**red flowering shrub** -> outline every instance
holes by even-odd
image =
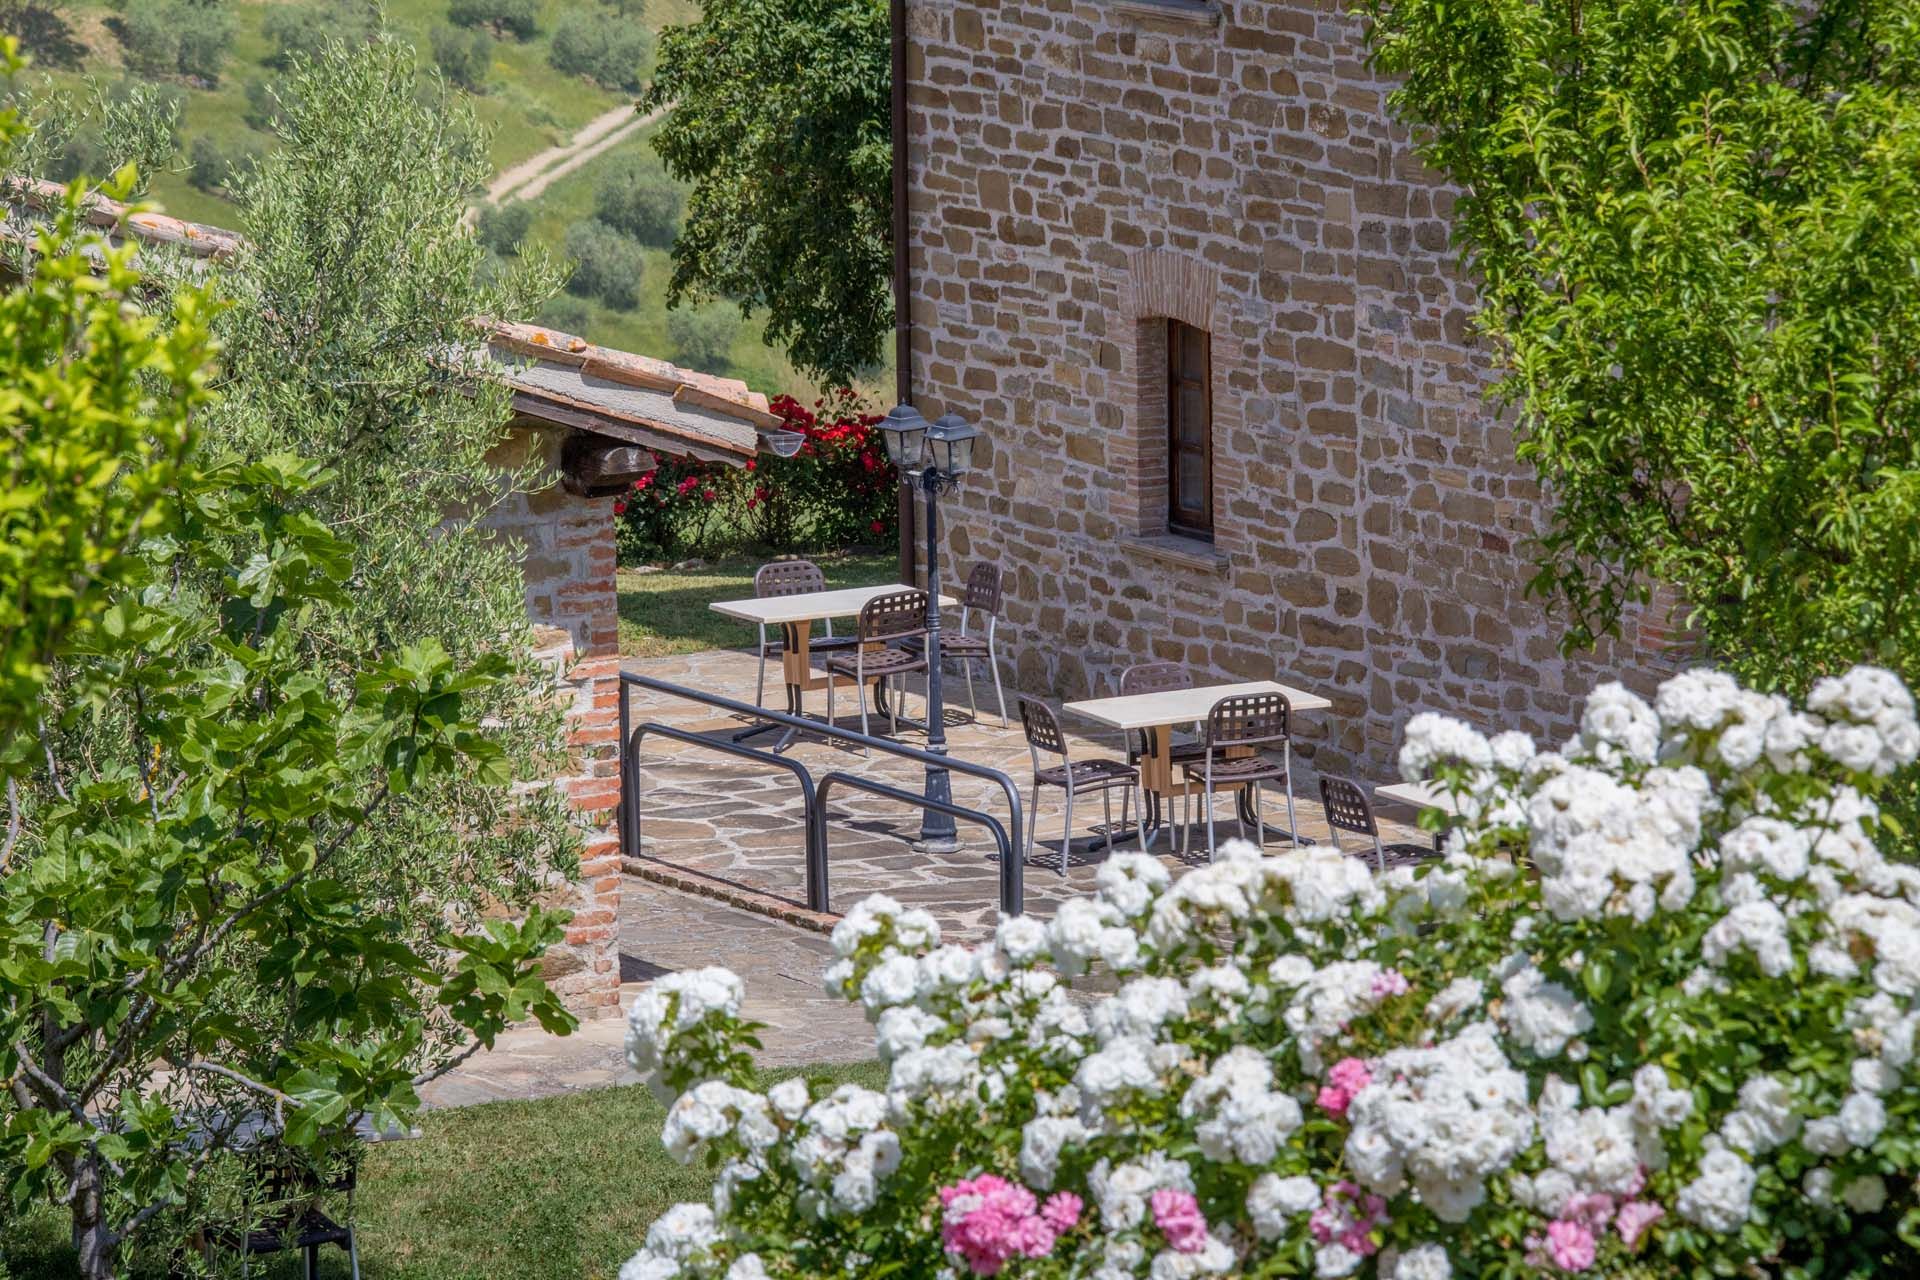
[[[634,490],[617,503],[622,559],[712,551],[740,545],[781,552],[824,549],[891,540],[897,524],[897,478],[876,428],[880,416],[868,413],[853,392],[841,389],[806,407],[788,395],[774,398],[769,408],[804,439],[794,458],[761,455],[742,469],[716,464],[668,461],[635,483]]]

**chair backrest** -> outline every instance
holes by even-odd
[[[1288,738],[1290,707],[1288,699],[1280,693],[1257,693],[1228,696],[1215,703],[1207,716],[1205,740],[1209,747],[1254,746],[1285,742]]]
[[[997,616],[1002,602],[1002,575],[998,565],[985,561],[974,564],[968,575],[962,602],[966,610],[980,610],[989,617]]]
[[[817,564],[806,560],[785,560],[764,564],[757,570],[754,581],[755,597],[760,598],[775,598],[824,591],[826,586],[824,574]]]
[[[1037,767],[1037,752],[1042,750],[1063,756],[1067,754],[1066,742],[1057,717],[1050,705],[1043,700],[1022,694],[1017,697],[1025,739],[1034,755]]]
[[[1377,823],[1364,790],[1350,779],[1337,776],[1322,775],[1318,781],[1326,820],[1330,828],[1352,832],[1368,837],[1377,842],[1379,838]]]
[[[858,637],[862,643],[919,636],[926,634],[928,595],[917,588],[883,594],[870,599],[861,609],[858,620]]]
[[[1119,679],[1119,697],[1186,689],[1193,687],[1193,678],[1189,668],[1178,662],[1152,662],[1131,665],[1123,670]]]

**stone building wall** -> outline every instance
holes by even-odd
[[[566,430],[516,423],[493,456],[504,466],[519,466],[530,454],[544,457],[549,484],[511,497],[491,514],[487,524],[516,541],[523,551],[527,609],[535,628],[540,659],[554,670],[554,690],[567,709],[572,760],[555,784],[566,790],[578,818],[584,842],[578,883],[555,885],[550,905],[574,912],[563,943],[552,948],[545,958],[545,977],[573,1011],[582,1018],[617,1015],[620,981],[617,946],[620,861],[614,815],[618,802],[618,659],[615,581],[616,548],[611,499],[583,499],[563,491],[558,480],[559,449]]]
[[[1198,21],[1141,0],[909,0],[912,378],[916,403],[927,416],[956,409],[988,432],[984,469],[950,501],[952,574],[984,556],[1007,569],[1007,617],[1021,688],[1067,697],[1108,690],[1127,663],[1176,658],[1221,678],[1275,678],[1330,695],[1334,709],[1300,719],[1303,748],[1318,764],[1387,780],[1404,721],[1419,709],[1445,709],[1490,727],[1563,735],[1584,692],[1616,674],[1642,686],[1671,661],[1658,626],[1576,662],[1558,656],[1554,623],[1525,594],[1524,542],[1541,527],[1540,495],[1506,425],[1482,404],[1487,364],[1471,347],[1472,287],[1455,272],[1448,246],[1451,192],[1418,164],[1388,113],[1344,0],[1225,0]],[[1215,536],[1212,545],[1165,537],[1165,318],[1211,331]]]

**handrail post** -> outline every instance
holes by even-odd
[[[632,839],[629,823],[637,823],[637,806],[633,804],[631,795],[632,773],[629,757],[631,747],[630,726],[630,685],[623,680],[617,682],[619,694],[618,706],[619,742],[618,768],[619,796],[616,814],[621,852],[623,856],[638,856],[637,840]]]

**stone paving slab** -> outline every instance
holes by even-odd
[[[792,777],[777,768],[658,737],[644,739],[637,762],[643,863],[706,882],[740,902],[763,895],[795,909],[806,906],[802,803]],[[920,812],[885,798],[843,789],[829,797],[829,907],[838,912],[870,892],[881,891],[932,911],[955,941],[977,941],[989,935],[998,917],[998,854],[991,837],[981,827],[960,823],[961,848],[953,854],[924,854],[909,847],[919,829]],[[1080,797],[1064,875],[1060,866],[1065,811],[1058,788],[1041,793],[1036,845],[1024,868],[1026,910],[1045,918],[1070,896],[1091,893],[1106,841],[1088,830],[1104,818],[1099,797]],[[1017,720],[1004,730],[991,710],[976,724],[967,716],[965,681],[953,674],[947,678],[948,742],[953,755],[1006,771],[1030,803],[1032,766]],[[627,661],[625,669],[751,702],[757,662],[749,651],[718,650],[671,658]],[[922,765],[804,736],[787,753],[818,777],[831,770],[847,770],[917,792],[923,784]],[[695,732],[732,733],[746,724],[701,705],[634,688],[633,722],[656,721]],[[1296,759],[1295,805],[1302,836],[1324,842],[1329,836],[1311,769]],[[1123,755],[1119,732],[1064,718],[1076,757]],[[997,785],[953,773],[954,800],[1007,820],[1007,803]],[[1380,820],[1386,842],[1427,846],[1431,839],[1413,824],[1414,814],[1389,807]],[[1199,822],[1187,853],[1175,854],[1164,837],[1153,848],[1176,875],[1206,861],[1205,827]],[[1230,798],[1216,801],[1216,828],[1222,841],[1240,833]],[[1285,796],[1264,790],[1267,823],[1285,826]],[[837,706],[842,727],[859,728],[851,691],[843,687]],[[922,707],[917,680],[911,686],[906,711],[917,715]],[[824,709],[824,691],[808,693],[809,710]],[[902,741],[921,746],[923,735],[904,729]],[[982,683],[983,708],[993,702],[990,684]],[[1268,848],[1286,848],[1284,836],[1273,836]],[[1115,848],[1136,848],[1129,838]]]
[[[664,973],[716,964],[731,968],[746,980],[746,1016],[765,1024],[759,1061],[766,1067],[861,1061],[875,1057],[873,1033],[860,1008],[823,992],[819,977],[833,957],[825,937],[747,911],[628,877],[622,882],[620,934],[624,1010],[635,993]],[[624,1017],[587,1021],[571,1036],[555,1037],[533,1028],[507,1032],[493,1049],[422,1091],[429,1106],[439,1107],[550,1096],[586,1088],[639,1082],[624,1059]]]

